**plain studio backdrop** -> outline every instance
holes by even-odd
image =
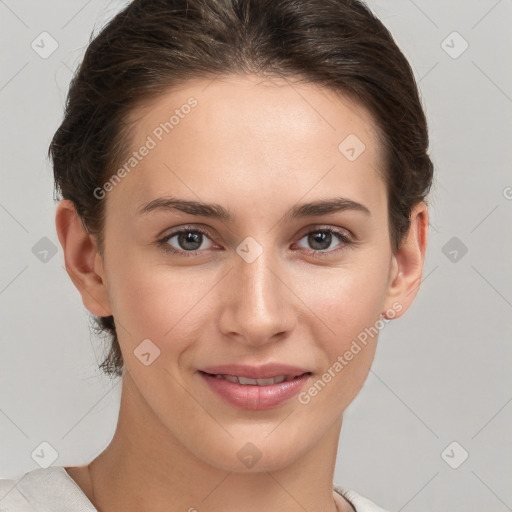
[[[429,123],[432,159],[435,165],[435,177],[430,199],[430,231],[423,280],[418,296],[405,316],[388,324],[381,332],[375,363],[361,392],[345,413],[334,480],[353,489],[392,511],[472,510],[499,511],[512,510],[512,428],[512,196],[512,0],[371,0],[367,3],[389,29],[413,67]],[[52,169],[45,155],[52,136],[62,119],[64,102],[72,73],[81,59],[92,30],[98,31],[125,3],[87,0],[4,0],[0,2],[1,61],[0,65],[1,157],[0,220],[1,238],[0,293],[1,325],[0,477],[11,477],[39,467],[35,453],[42,449],[55,458],[52,465],[75,465],[87,463],[106,447],[114,432],[119,406],[120,380],[112,382],[97,369],[105,354],[105,344],[89,333],[88,314],[64,268],[63,254],[55,231]]]

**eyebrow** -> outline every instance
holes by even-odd
[[[235,220],[235,215],[219,204],[180,199],[170,196],[153,199],[139,208],[137,215],[141,216],[156,211],[180,211],[191,215],[202,216],[231,222]],[[360,203],[343,197],[336,197],[294,205],[284,216],[286,220],[324,215],[341,211],[359,211],[371,217],[371,212],[367,207]]]

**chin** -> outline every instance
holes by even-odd
[[[236,436],[224,442],[212,442],[214,449],[202,454],[195,454],[209,464],[229,472],[242,473],[255,473],[281,470],[293,463],[308,449],[303,436],[301,438],[303,444],[299,444],[292,439],[286,436],[284,431],[279,435],[275,432],[268,436],[272,429],[266,429],[257,433],[253,427],[253,434],[245,433],[245,435]]]

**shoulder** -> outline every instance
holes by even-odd
[[[96,510],[78,486],[62,466],[51,466],[47,468],[39,468],[11,478],[0,479],[0,509],[14,512],[95,512]]]
[[[0,510],[6,510],[10,512],[35,512],[36,509],[30,504],[18,487],[25,475],[17,476],[11,478],[4,478],[0,479]]]
[[[343,497],[352,505],[356,512],[387,512],[368,499],[361,496],[354,491],[346,488],[338,484],[334,483],[334,490]]]

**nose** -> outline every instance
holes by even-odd
[[[233,267],[227,276],[221,291],[220,304],[219,328],[223,334],[245,344],[254,345],[263,345],[274,342],[287,336],[292,332],[296,323],[297,315],[294,305],[299,301],[294,295],[290,283],[290,274],[284,271],[283,266],[272,253],[271,249],[266,248],[254,261],[250,262],[237,255]]]

